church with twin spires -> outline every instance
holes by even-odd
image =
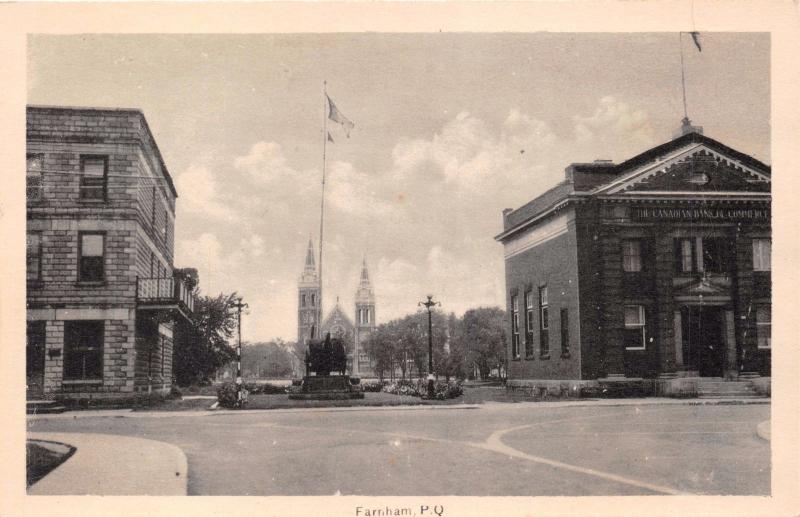
[[[348,351],[348,366],[351,375],[365,377],[373,376],[372,365],[365,349],[365,344],[370,334],[375,328],[375,299],[365,259],[363,260],[359,284],[355,296],[354,319],[350,318],[342,309],[337,295],[335,306],[323,320],[321,327],[318,323],[320,312],[320,281],[315,259],[313,242],[309,239],[304,269],[298,283],[298,329],[297,340],[302,343],[311,338],[320,338],[330,331],[331,337],[343,338]]]

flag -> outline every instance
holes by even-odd
[[[699,51],[702,52],[702,50],[700,42],[700,37],[699,32],[693,31],[690,34],[692,38],[694,43]]]
[[[344,130],[347,137],[349,138],[350,131],[354,128],[354,123],[344,116],[338,109],[330,97],[326,95],[329,107],[328,118],[332,121],[337,123],[341,125]]]
[[[333,143],[335,143],[329,131],[327,134],[327,141]]]

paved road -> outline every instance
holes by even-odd
[[[551,407],[541,404],[488,404],[476,409],[390,409],[350,411],[259,412],[204,416],[138,416],[134,418],[108,417],[28,421],[30,431],[86,432],[128,435],[164,441],[179,446],[189,458],[189,494],[212,495],[528,495],[736,494],[767,495],[770,491],[770,444],[755,435],[757,423],[769,419],[770,405],[581,407]]]

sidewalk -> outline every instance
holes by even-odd
[[[678,399],[649,397],[651,398],[566,400],[514,402],[487,402],[480,404],[407,405],[324,407],[229,410],[225,409],[212,410],[172,411],[133,411],[129,409],[115,410],[91,410],[73,411],[57,414],[27,415],[29,421],[52,419],[65,419],[106,417],[129,418],[153,418],[194,417],[237,414],[243,415],[308,412],[357,411],[406,411],[484,409],[490,410],[511,405],[519,409],[535,409],[542,410],[567,407],[688,405],[733,405],[770,404],[771,398],[721,398],[717,399],[707,398]]]
[[[28,433],[28,439],[39,439],[67,444],[76,448],[75,453],[66,461],[28,489],[28,495],[187,495],[188,466],[186,456],[178,447],[158,441],[112,435],[79,433],[35,433]]]

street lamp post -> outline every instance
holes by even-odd
[[[437,305],[441,306],[441,302],[433,302],[433,295],[427,295],[427,302],[418,302],[418,306],[425,306],[428,312],[428,341],[429,347],[428,376],[428,395],[429,399],[434,399],[434,383],[433,364],[432,341],[432,317],[431,308]]]
[[[231,304],[232,308],[237,309],[238,336],[237,357],[237,375],[236,380],[238,401],[241,404],[243,398],[242,393],[243,388],[242,369],[241,362],[242,354],[241,331],[241,320],[242,310],[248,306],[247,304],[242,302],[242,298],[240,296],[235,303]]]

